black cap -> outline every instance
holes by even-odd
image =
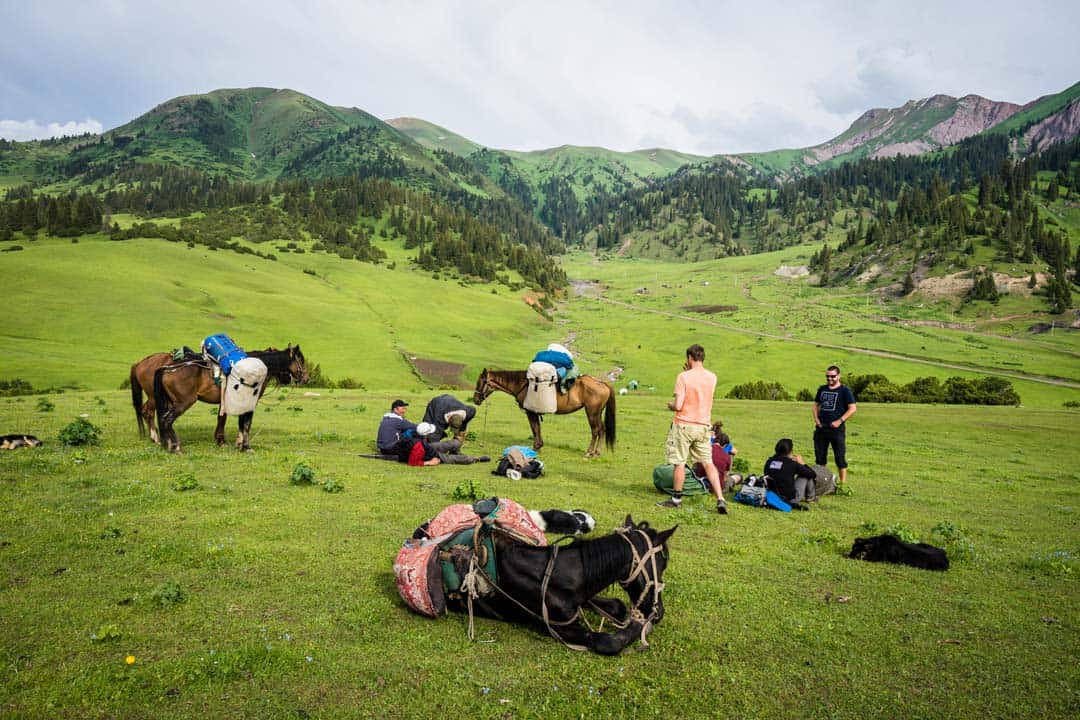
[[[394,400],[391,406],[391,410],[394,410],[400,407],[407,407],[408,403],[400,399]]]

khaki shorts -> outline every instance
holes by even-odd
[[[686,463],[692,464],[698,462],[705,464],[712,464],[712,457],[708,426],[700,425],[684,425],[673,422],[666,443],[666,462],[675,465],[680,465]]]

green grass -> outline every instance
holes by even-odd
[[[546,321],[505,287],[434,279],[408,268],[408,251],[385,239],[395,270],[317,253],[279,253],[279,262],[159,241],[82,237],[78,243],[44,237],[0,258],[8,309],[0,336],[4,380],[23,378],[38,387],[74,382],[87,390],[39,397],[0,398],[1,431],[38,434],[46,446],[0,454],[0,548],[6,571],[0,584],[1,713],[13,717],[420,717],[467,711],[477,717],[658,716],[842,717],[1070,717],[1077,711],[1078,594],[1076,410],[1061,407],[1080,391],[1016,379],[1020,409],[862,404],[849,429],[852,497],[823,499],[811,512],[787,515],[738,507],[721,519],[700,499],[670,517],[655,508],[650,472],[661,460],[669,413],[663,409],[687,345],[702,342],[723,394],[736,383],[777,379],[791,392],[820,385],[823,368],[836,361],[849,373],[882,372],[900,384],[919,376],[979,375],[978,368],[1078,377],[1077,333],[1028,334],[1029,320],[979,321],[979,330],[906,325],[881,319],[949,319],[953,304],[892,300],[776,277],[776,266],[804,264],[813,247],[691,264],[567,255],[563,265],[572,278],[599,281],[604,299],[572,296]],[[462,616],[430,621],[409,613],[396,596],[390,566],[402,539],[449,502],[455,487],[470,479],[532,507],[586,507],[606,531],[630,514],[661,527],[679,523],[665,595],[669,615],[650,638],[651,650],[608,659],[570,652],[539,632],[480,619],[477,643],[468,643]],[[597,461],[583,462],[587,428],[583,415],[546,419],[543,480],[515,482],[489,475],[490,466],[414,469],[356,457],[370,450],[379,418],[394,396],[411,400],[414,420],[436,388],[413,373],[406,355],[463,363],[466,384],[483,367],[520,367],[549,341],[571,342],[583,371],[601,375],[620,366],[619,388],[636,379],[641,389],[618,398],[618,448]],[[364,382],[363,390],[271,389],[256,412],[250,456],[212,445],[213,409],[199,404],[175,424],[186,453],[173,457],[137,437],[129,393],[117,389],[135,359],[224,330],[248,348],[297,341],[329,377]],[[809,405],[718,400],[713,410],[755,471],[782,435],[810,454]],[[953,549],[954,568],[944,574],[858,563],[841,557],[855,537],[890,528]],[[528,439],[526,421],[509,398],[497,394],[480,409],[467,450],[491,455]],[[82,414],[101,431],[101,445],[64,449],[59,432]],[[966,371],[859,353],[857,347],[970,366]],[[289,483],[301,462],[315,473],[311,486]],[[736,307],[711,316],[683,309],[708,304]]]
[[[6,427],[36,433],[47,445],[0,456],[0,548],[6,568],[0,593],[0,644],[5,654],[0,706],[8,717],[429,717],[468,709],[470,717],[624,717],[704,717],[1070,717],[1077,711],[1078,533],[1077,448],[1071,439],[1076,411],[865,405],[849,425],[852,497],[825,497],[808,513],[784,514],[735,506],[726,518],[713,514],[706,499],[694,499],[676,513],[657,510],[649,473],[661,459],[667,422],[665,389],[620,396],[618,452],[584,463],[585,421],[582,415],[547,419],[544,479],[516,482],[488,475],[490,465],[417,469],[365,459],[388,393],[425,399],[406,386],[377,392],[270,390],[255,417],[252,455],[212,446],[212,410],[201,404],[176,423],[186,454],[172,457],[136,437],[127,394],[117,391],[55,395],[56,411],[40,414],[31,398],[0,399]],[[606,532],[630,513],[663,528],[678,523],[665,589],[666,617],[649,638],[651,649],[610,658],[574,653],[536,630],[477,619],[477,643],[468,642],[464,616],[428,620],[406,611],[394,588],[390,565],[403,538],[451,501],[453,489],[469,477],[532,508],[586,507]],[[811,415],[807,404],[719,401],[714,410],[755,470],[782,434],[808,451]],[[856,562],[841,556],[854,538],[891,527],[955,549],[947,574]],[[506,396],[494,396],[473,422],[469,451],[493,454],[527,436],[526,420]],[[101,446],[65,449],[55,440],[61,428],[82,412],[103,431]],[[301,461],[315,471],[314,485],[292,486],[289,477]],[[337,494],[320,489],[328,478],[344,486]]]

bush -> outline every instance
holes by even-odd
[[[464,500],[475,501],[487,496],[479,481],[470,478],[462,481],[455,487],[451,495],[452,499],[457,500]]]
[[[62,444],[66,446],[99,445],[100,440],[100,430],[84,418],[80,418],[70,424],[61,431],[59,435],[59,439]]]
[[[790,400],[791,396],[779,382],[773,382],[757,381],[734,386],[725,397],[733,399],[768,400]]]
[[[296,465],[290,477],[290,484],[295,485],[313,485],[315,478],[315,472],[310,466],[302,462]]]
[[[4,380],[0,380],[0,397],[5,396],[17,396],[35,394],[31,383],[18,378],[8,381]]]
[[[172,484],[172,489],[179,492],[198,489],[200,485],[193,473],[186,473],[177,477]]]
[[[324,492],[335,493],[343,492],[345,488],[343,484],[334,479],[328,478],[322,484],[322,488]]]
[[[55,404],[51,402],[48,398],[43,398],[39,399],[37,403],[36,408],[39,412],[52,412],[55,408]]]
[[[150,602],[157,607],[164,608],[183,603],[187,601],[187,593],[183,590],[179,584],[173,581],[166,581],[157,586],[150,594]]]

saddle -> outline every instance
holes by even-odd
[[[490,594],[497,579],[495,545],[495,533],[503,534],[515,540],[538,546],[545,546],[547,542],[543,531],[529,515],[528,511],[516,502],[503,498],[490,498],[471,505],[461,504],[448,506],[434,518],[420,526],[404,544],[394,562],[395,581],[402,599],[416,612],[431,617],[437,617],[445,613],[448,599],[453,601]]]

